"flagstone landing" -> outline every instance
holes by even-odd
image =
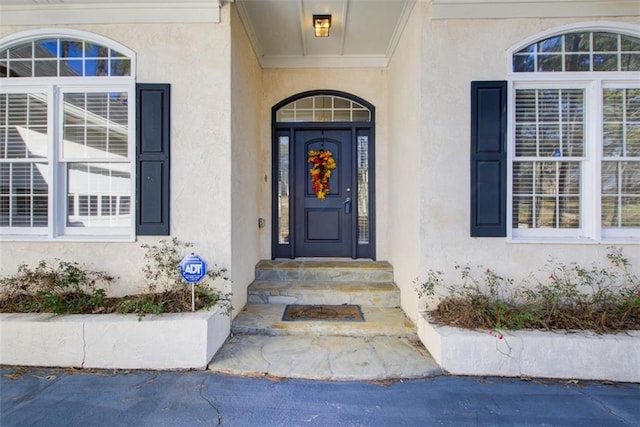
[[[393,281],[393,269],[389,263],[361,260],[306,260],[261,261],[256,267],[256,279],[248,288],[248,304],[234,320],[231,327],[232,335],[209,364],[209,369],[216,372],[237,375],[344,381],[361,380],[381,380],[419,378],[442,374],[442,370],[418,339],[416,328],[399,307],[400,293]],[[282,321],[286,304],[359,304],[366,321]]]

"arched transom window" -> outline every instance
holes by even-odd
[[[514,50],[511,58],[512,98],[510,105],[510,147],[509,154],[511,173],[510,186],[511,238],[540,240],[640,242],[640,34],[640,29],[625,27],[620,32],[613,28],[577,29],[541,38]]]
[[[356,101],[333,95],[316,95],[303,98],[292,102],[278,109],[276,113],[276,122],[367,122],[371,121],[371,114],[370,110]]]
[[[4,239],[53,239],[73,236],[78,239],[132,238],[134,219],[132,215],[134,184],[132,179],[134,153],[132,124],[135,117],[132,104],[135,97],[134,62],[133,52],[106,39],[84,32],[63,30],[54,32],[30,32],[0,40],[0,236]]]
[[[122,52],[99,43],[72,37],[46,37],[46,36],[16,43],[0,50],[0,77],[55,77],[98,76],[102,77],[115,76],[131,76],[131,59]]]
[[[621,34],[607,31],[577,31],[553,36],[531,44],[521,49],[513,55],[513,72],[520,72],[601,72],[610,71],[617,72],[640,71],[640,38],[625,34]]]

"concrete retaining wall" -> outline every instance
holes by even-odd
[[[209,311],[190,313],[173,313],[161,315],[147,315],[139,321],[137,315],[104,314],[90,315],[12,314],[0,314],[0,364],[13,365],[123,369],[204,369],[229,335],[230,319],[220,307]]]
[[[533,377],[640,382],[640,331],[632,331],[627,334],[603,335],[581,332],[572,333],[533,331],[502,331],[503,339],[484,331],[473,331],[445,326],[434,325],[424,316],[420,316],[417,324],[419,337],[436,361],[447,372],[458,375],[532,376]]]

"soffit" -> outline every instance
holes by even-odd
[[[398,41],[415,0],[235,0],[240,17],[244,25],[254,50],[262,66],[266,68],[334,67],[386,67]],[[331,15],[330,37],[315,37],[313,29],[313,14]]]

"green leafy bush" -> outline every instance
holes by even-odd
[[[156,245],[141,245],[146,250],[144,272],[146,282],[142,293],[117,298],[107,297],[104,287],[114,279],[103,272],[88,270],[77,263],[57,260],[54,265],[42,260],[34,269],[24,265],[19,266],[17,274],[0,279],[0,312],[19,312],[69,314],[122,313],[137,313],[140,318],[147,314],[160,314],[170,312],[187,312],[192,310],[192,285],[184,283],[180,275],[179,264],[188,248],[194,247],[192,243],[184,243],[174,238],[170,240],[162,240]],[[207,273],[205,278],[194,289],[194,305],[196,310],[208,309],[217,305],[224,308],[229,315],[232,310],[230,295],[215,287],[216,280],[227,281],[226,270],[214,265]]]
[[[533,274],[519,284],[515,283],[514,279],[501,276],[494,271],[480,266],[476,269],[466,266],[454,266],[460,277],[460,283],[453,285],[445,285],[443,272],[430,270],[425,281],[417,285],[418,295],[437,301],[437,307],[428,313],[436,323],[471,329],[507,330],[528,329],[553,330],[589,330],[602,333],[640,329],[640,280],[631,272],[631,265],[620,249],[611,248],[607,256],[609,263],[606,267],[596,263],[586,268],[575,263],[563,264],[551,259],[543,270],[546,274],[546,280],[537,280]]]
[[[102,286],[108,284],[113,278],[103,272],[87,270],[75,262],[57,260],[53,265],[41,260],[35,268],[31,268],[24,264],[19,266],[16,275],[0,278],[0,312],[37,312],[66,313],[91,313],[103,306],[106,300],[106,293]]]

